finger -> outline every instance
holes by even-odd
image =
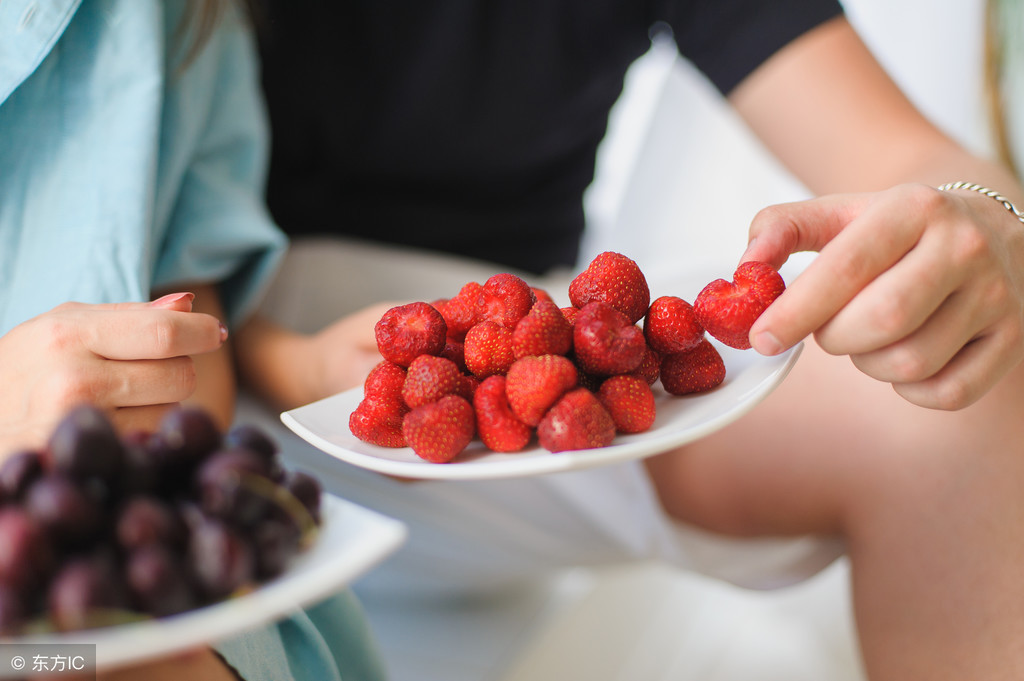
[[[855,365],[864,373],[884,382],[897,383],[911,383],[925,380],[937,373],[967,345],[980,336],[982,330],[991,325],[995,319],[985,306],[975,304],[964,299],[969,298],[964,292],[947,299],[926,322],[912,333],[889,345],[869,352],[859,353],[850,353]]]
[[[156,359],[207,353],[218,349],[227,337],[227,329],[217,318],[206,314],[148,308],[140,310],[95,311],[88,315],[82,334],[86,348],[104,358],[117,360]]]
[[[166,414],[180,406],[177,402],[169,404],[161,404],[119,408],[112,411],[111,421],[120,433],[143,432],[148,433],[155,432]]]
[[[97,385],[100,405],[108,407],[130,407],[177,402],[187,399],[196,390],[197,378],[193,360],[188,355],[158,360],[128,360],[102,361],[96,364],[95,380]]]
[[[914,246],[922,230],[922,218],[903,201],[888,201],[875,204],[853,219],[820,250],[819,254],[808,266],[762,314],[752,327],[750,335],[752,346],[762,354],[775,354],[795,344],[822,326],[870,282],[890,267]]]
[[[923,407],[934,409],[953,410],[965,408],[987,393],[1021,358],[1015,346],[1011,348],[1004,334],[992,333],[970,343],[937,373],[923,381],[892,385],[895,391],[908,401]]]
[[[764,208],[754,217],[748,232],[748,246],[740,261],[744,262],[754,260],[767,262],[777,269],[781,267],[792,253],[810,251],[819,251],[851,222],[867,205],[868,195],[831,195],[805,201],[775,205]]]
[[[816,340],[828,353],[839,355],[868,353],[890,345],[914,333],[943,305],[963,283],[964,273],[951,267],[937,265],[945,261],[945,239],[926,233],[915,247],[894,265],[871,281],[831,318],[815,331]],[[970,316],[975,312],[963,304],[965,298],[978,303],[968,292],[960,292],[955,309]],[[966,317],[950,317],[947,313],[944,317],[954,329],[964,325]],[[975,335],[982,325],[971,328],[965,342]]]

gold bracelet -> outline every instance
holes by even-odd
[[[1005,197],[994,190],[988,188],[977,184],[962,181],[941,185],[937,189],[941,191],[960,189],[975,191],[998,201],[1020,221],[1024,224],[1024,215]]]

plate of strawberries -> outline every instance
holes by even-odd
[[[647,281],[636,262],[621,253],[602,252],[568,284],[569,305],[560,307],[548,292],[511,273],[496,273],[483,283],[467,282],[452,298],[408,303],[389,309],[376,324],[375,335],[383,360],[371,370],[362,386],[281,414],[284,424],[311,444],[342,461],[388,475],[418,479],[488,479],[554,473],[616,463],[662,453],[708,435],[747,413],[783,381],[799,357],[802,344],[771,358],[751,351],[747,335],[756,318],[786,289],[782,277],[767,263],[747,262],[738,267],[731,280],[716,279],[703,288],[692,302],[669,294],[652,299]]]

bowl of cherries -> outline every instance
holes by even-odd
[[[316,479],[300,471],[287,472],[280,462],[275,443],[259,428],[238,424],[223,434],[206,412],[186,407],[169,412],[154,432],[120,435],[100,409],[83,405],[70,411],[54,430],[45,448],[14,452],[0,464],[0,636],[7,638],[89,630],[141,620],[174,616],[241,595],[280,575],[297,555],[313,541],[321,520],[321,488]]]

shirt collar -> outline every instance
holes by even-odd
[[[0,0],[0,105],[33,72],[48,54],[65,29],[82,0]]]

